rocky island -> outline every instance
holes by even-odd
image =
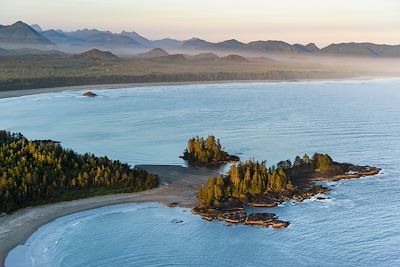
[[[83,95],[83,96],[90,97],[95,97],[98,95],[90,91],[87,92],[86,91]]]
[[[232,223],[241,223],[247,225],[253,225],[277,228],[283,228],[288,226],[289,222],[280,220],[274,213],[257,213],[247,214],[246,206],[269,208],[274,207],[286,201],[292,200],[298,202],[308,199],[315,195],[329,192],[329,188],[316,184],[316,182],[349,179],[378,174],[380,169],[375,167],[365,166],[357,166],[347,163],[334,162],[330,155],[316,153],[310,158],[306,153],[302,158],[296,157],[293,163],[289,160],[279,162],[276,166],[272,166],[268,168],[265,161],[260,162],[252,160],[236,163],[231,166],[228,174],[209,178],[206,184],[201,186],[198,195],[200,206],[193,208],[192,212],[209,221],[216,220]]]
[[[185,160],[192,164],[218,164],[223,163],[234,162],[239,161],[239,157],[229,154],[223,150],[221,145],[220,140],[211,135],[206,138],[201,138],[197,136],[192,138],[188,140],[187,147],[183,154],[184,155],[179,157]]]

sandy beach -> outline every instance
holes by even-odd
[[[90,209],[117,204],[138,202],[158,202],[164,204],[177,203],[182,207],[193,207],[197,204],[196,195],[199,186],[207,180],[207,177],[220,174],[220,169],[212,169],[189,167],[191,168],[175,165],[138,165],[138,167],[159,175],[161,179],[161,184],[158,188],[147,191],[135,193],[113,195],[101,196],[46,205],[26,208],[18,211],[12,214],[0,217],[0,266],[4,266],[4,262],[8,252],[16,246],[25,242],[29,236],[37,230],[41,226],[59,217],[69,214]]]
[[[253,83],[286,82],[327,81],[359,80],[364,80],[375,79],[378,77],[355,77],[351,78],[347,78],[329,79],[307,79],[285,80],[237,80],[215,81],[202,81],[180,82],[170,82],[148,83],[139,83],[117,84],[90,85],[74,86],[57,87],[45,88],[27,89],[15,90],[9,90],[0,91],[0,99],[3,98],[18,97],[28,95],[32,95],[46,93],[52,93],[68,91],[94,90],[99,89],[111,89],[134,88],[142,87],[159,86],[189,85],[204,84],[215,84],[238,83]]]
[[[52,93],[68,91],[92,90],[101,89],[112,89],[133,88],[153,86],[165,86],[184,85],[207,84],[213,84],[236,83],[264,82],[280,82],[278,81],[270,80],[266,81],[258,80],[239,80],[237,81],[209,81],[187,82],[171,82],[149,83],[139,83],[117,84],[91,85],[73,86],[42,88],[30,89],[12,90],[0,91],[0,99],[3,98],[18,97],[28,95],[40,94],[45,93]]]

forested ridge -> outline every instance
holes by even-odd
[[[95,59],[83,57],[56,55],[24,55],[22,56],[2,56],[0,62],[0,91],[67,86],[106,84],[139,83],[164,82],[187,82],[249,80],[284,80],[325,78],[323,79],[354,77],[354,72],[349,72],[342,69],[327,67],[306,67],[296,64],[277,64],[254,62],[237,63],[216,61],[203,61],[189,60],[181,61],[167,60],[166,62],[141,59],[130,59],[126,58],[117,60],[106,58]]]
[[[29,141],[22,134],[5,131],[0,131],[0,211],[9,213],[23,207],[46,203],[114,193],[133,192],[147,190],[158,186],[158,176],[140,169],[132,168],[127,164],[104,157],[97,157],[92,154],[78,154],[71,150],[65,149],[56,142],[48,141]]]

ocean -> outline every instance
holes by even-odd
[[[400,266],[400,79],[381,79],[374,80],[260,83],[238,83],[158,86],[105,90],[92,89],[99,96],[94,98],[82,97],[83,91],[69,91],[0,99],[0,128],[23,133],[28,139],[51,139],[60,141],[63,146],[81,153],[91,152],[99,156],[105,155],[132,164],[185,164],[178,156],[184,151],[187,139],[195,135],[204,136],[212,134],[219,138],[227,151],[244,159],[266,160],[269,165],[306,153],[311,155],[315,152],[328,153],[335,161],[380,167],[382,171],[378,176],[328,183],[332,190],[329,194],[330,199],[321,201],[316,198],[299,203],[288,202],[267,211],[276,213],[280,219],[292,222],[288,228],[279,230],[245,226],[229,226],[219,222],[208,222],[182,208],[168,208],[156,203],[114,205],[64,216],[42,227],[30,237],[26,243],[13,249],[6,260],[6,266],[222,266]]]

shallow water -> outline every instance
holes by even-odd
[[[26,245],[15,248],[7,258],[6,266],[167,266],[171,265],[194,266],[206,265],[217,266],[367,266],[400,266],[400,178],[400,80],[372,80],[367,81],[229,84],[149,87],[129,89],[93,90],[99,97],[85,98],[77,91],[29,96],[0,100],[0,128],[21,132],[31,139],[54,139],[79,152],[92,152],[135,164],[151,163],[162,164],[184,164],[178,157],[185,147],[186,140],[191,136],[213,134],[219,138],[228,151],[240,155],[243,160],[252,157],[260,160],[267,159],[269,164],[304,153],[312,154],[316,151],[328,153],[337,161],[378,166],[384,169],[380,175],[361,179],[329,183],[333,190],[329,195],[331,200],[321,202],[313,199],[300,204],[288,203],[273,209],[282,219],[291,221],[291,225],[285,231],[241,226],[228,227],[221,223],[204,221],[184,209],[173,209],[154,204],[135,204],[112,206],[66,216],[40,228],[28,241]]]

